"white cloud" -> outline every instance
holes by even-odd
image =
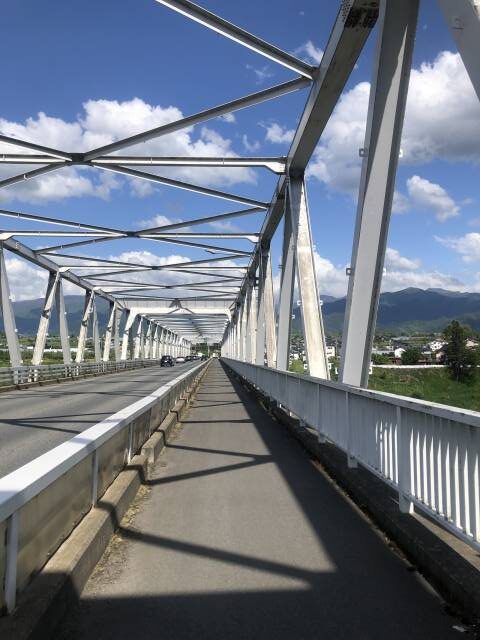
[[[394,192],[392,208],[392,212],[400,214],[407,212],[410,208],[410,203],[408,198],[403,194],[395,190]]]
[[[424,63],[417,69],[412,69],[402,141],[402,163],[423,163],[439,157],[449,161],[463,161],[480,162],[480,106],[459,54],[443,50],[432,63]],[[365,127],[370,87],[369,82],[361,82],[342,95],[317,148],[309,167],[308,173],[333,189],[354,194],[358,188],[361,162],[358,150],[364,146]]]
[[[420,260],[407,258],[401,255],[397,250],[388,248],[386,253],[385,270],[382,280],[382,291],[396,291],[411,287],[426,289],[431,288],[439,288],[456,291],[472,291],[478,289],[478,285],[467,285],[459,279],[437,271],[420,270]],[[346,265],[335,266],[332,262],[315,252],[315,265],[320,294],[331,295],[337,297],[341,297],[346,295],[348,284],[348,278],[345,273]]]
[[[410,198],[415,205],[420,208],[425,208],[434,211],[437,218],[441,223],[452,217],[457,217],[460,213],[460,208],[448,194],[446,190],[438,184],[429,181],[416,175],[407,180],[407,187]]]
[[[151,218],[140,220],[136,223],[142,228],[148,228],[159,227],[177,223],[182,221],[179,219],[172,219],[164,215],[158,214]]]
[[[414,270],[419,268],[421,263],[420,259],[410,259],[403,256],[399,253],[399,251],[391,248],[387,248],[385,258],[385,267],[388,271],[389,269],[408,270]]]
[[[246,134],[243,134],[242,138],[242,142],[244,147],[248,152],[252,153],[257,151],[260,147],[260,143],[257,141],[250,142]]]
[[[228,113],[219,117],[219,119],[227,123],[233,124],[231,123],[236,123],[236,118],[234,114],[235,113]]]
[[[472,263],[480,260],[480,233],[472,232],[459,237],[441,237],[435,236],[436,240],[446,247],[453,250],[461,256],[463,261],[467,263]]]
[[[272,143],[290,143],[293,139],[295,133],[294,129],[289,130],[282,126],[277,123],[273,123],[265,126],[266,130],[266,134],[265,139]]]
[[[323,55],[323,50],[315,46],[311,40],[309,40],[303,44],[295,50],[294,54],[306,58],[307,61],[314,64],[319,65],[322,59]],[[303,15],[301,11],[299,15]]]
[[[45,293],[48,279],[48,272],[38,268],[26,261],[16,257],[6,258],[5,262],[11,294],[14,301],[19,301],[27,299],[35,299],[43,297]]]
[[[266,80],[270,78],[274,77],[274,73],[271,72],[268,65],[264,65],[262,68],[257,68],[251,65],[247,64],[246,69],[253,72],[256,77],[256,85],[262,84]]]
[[[0,131],[7,135],[68,151],[85,151],[182,118],[184,114],[175,106],[151,105],[138,98],[121,102],[110,100],[89,100],[83,104],[83,113],[72,123],[40,113],[36,118],[32,117],[21,123],[0,119]],[[108,198],[112,190],[120,187],[124,180],[115,175],[76,168],[63,169],[7,188],[2,192],[2,198],[30,201],[49,200],[88,196]],[[207,126],[198,129],[190,127],[126,149],[129,154],[180,156],[236,157],[231,141]],[[248,168],[204,167],[181,167],[169,168],[161,167],[160,174],[209,186],[220,186],[256,182],[256,174]],[[134,196],[143,197],[150,194],[154,188],[151,183],[131,178],[125,178]],[[25,171],[24,167],[1,167],[0,177],[4,177]],[[15,149],[13,145],[0,144],[0,152],[8,153]],[[226,116],[227,121],[232,123],[232,117]]]

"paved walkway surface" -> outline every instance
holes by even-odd
[[[419,576],[409,570],[358,511],[332,485],[281,425],[272,420],[246,391],[230,379],[218,361],[211,366],[188,415],[156,467],[155,476],[120,531],[85,588],[78,606],[59,638],[194,640],[210,639],[339,640],[421,640],[458,638],[454,620],[444,612],[442,604]]]
[[[194,362],[167,368],[156,366],[69,382],[0,393],[0,477],[5,475],[116,412],[150,393],[162,385],[198,363]]]

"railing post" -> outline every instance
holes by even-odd
[[[350,395],[347,390],[345,393],[345,415],[347,430],[347,463],[349,468],[356,468],[358,465],[357,460],[354,454],[354,437],[353,430],[351,422],[350,407]]]
[[[410,499],[412,484],[411,485],[412,431],[410,425],[405,425],[402,421],[402,411],[400,406],[396,406],[397,435],[397,447],[398,469],[398,488],[399,508],[402,513],[413,513],[414,507],[412,500]]]
[[[18,538],[19,534],[18,525],[18,512],[16,511],[7,519],[6,544],[6,556],[5,579],[5,601],[7,612],[10,613],[14,610],[16,602],[17,567],[18,545]]]
[[[92,507],[95,507],[97,503],[98,485],[98,451],[96,448],[93,452],[92,461],[92,499],[91,501]]]

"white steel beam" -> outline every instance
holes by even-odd
[[[437,0],[440,6],[451,32],[461,56],[475,91],[480,100],[480,5],[478,0]]]
[[[4,243],[0,242],[0,301],[1,305],[0,310],[2,312],[4,328],[8,347],[11,367],[18,367],[22,365],[22,359],[15,318],[6,267],[4,253]]]
[[[279,298],[278,315],[277,350],[277,368],[283,370],[287,371],[289,366],[289,353],[293,298],[295,281],[295,238],[290,203],[287,198],[286,203],[284,219],[283,240],[281,274]]]
[[[229,39],[305,77],[312,78],[315,70],[313,66],[280,49],[201,7],[188,0],[156,0],[160,3]]]
[[[100,165],[118,164],[123,166],[183,166],[228,167],[261,167],[266,168],[275,173],[280,174],[285,171],[286,159],[281,157],[260,157],[256,158],[234,157],[164,157],[154,156],[150,157],[146,156],[103,156],[95,159],[95,164]],[[0,163],[6,162],[5,157],[0,155]],[[22,161],[27,164],[27,159]],[[56,159],[51,162],[59,162]]]
[[[102,360],[107,363],[110,359],[110,353],[112,341],[112,337],[114,333],[115,329],[115,324],[117,307],[116,302],[109,302],[109,313],[107,323]]]
[[[59,331],[63,355],[63,362],[67,365],[71,364],[72,360],[70,343],[67,316],[63,291],[63,279],[61,275],[56,288],[56,295],[55,306],[58,319]]]
[[[32,359],[32,365],[41,365],[43,358],[52,310],[56,294],[56,290],[60,280],[60,274],[50,272],[42,311],[39,323]]]
[[[88,330],[89,321],[93,306],[95,293],[88,289],[85,293],[84,306],[78,340],[76,358],[76,362],[80,363],[84,361],[84,356]]]
[[[301,304],[304,341],[310,375],[315,377],[328,379],[329,373],[323,323],[318,292],[312,243],[312,238],[305,183],[302,178],[291,178],[289,184],[288,191],[290,211],[294,222],[295,248],[295,260],[299,294]]]
[[[107,165],[102,165],[93,163],[93,166],[97,166],[104,170],[127,175],[141,179],[162,184],[168,186],[200,194],[241,203],[255,207],[268,209],[268,203],[263,202],[229,193],[165,177],[121,166],[117,164]],[[0,187],[2,186],[2,182],[0,182]]]
[[[94,295],[92,307],[92,331],[94,347],[94,354],[95,362],[101,362],[102,358],[100,339],[99,323],[98,319],[97,304],[97,297]]]
[[[123,139],[90,151],[82,157],[86,163],[106,154],[110,154],[115,151],[171,133],[244,108],[305,88],[310,85],[310,80],[305,78],[298,78],[293,80],[271,87],[255,93],[203,111],[181,119]]]
[[[376,53],[374,73],[370,95],[361,179],[343,335],[340,381],[357,386],[367,386],[372,345],[374,336],[386,245],[398,160],[418,11],[418,0],[389,0],[382,2],[380,30]]]
[[[65,161],[71,161],[71,155],[62,151],[40,145],[27,141],[0,134],[0,142],[29,149],[33,151],[36,151],[46,155],[52,157]]]

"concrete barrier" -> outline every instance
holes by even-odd
[[[64,541],[99,501],[123,469],[137,457],[143,457],[148,468],[147,458],[153,460],[159,444],[146,448],[149,456],[136,456],[165,419],[170,424],[169,413],[196,383],[208,364],[204,362],[159,388],[149,395],[93,426],[15,471],[0,479],[0,607],[3,613],[10,613],[14,610],[18,593],[22,592],[32,579],[38,573]]]

